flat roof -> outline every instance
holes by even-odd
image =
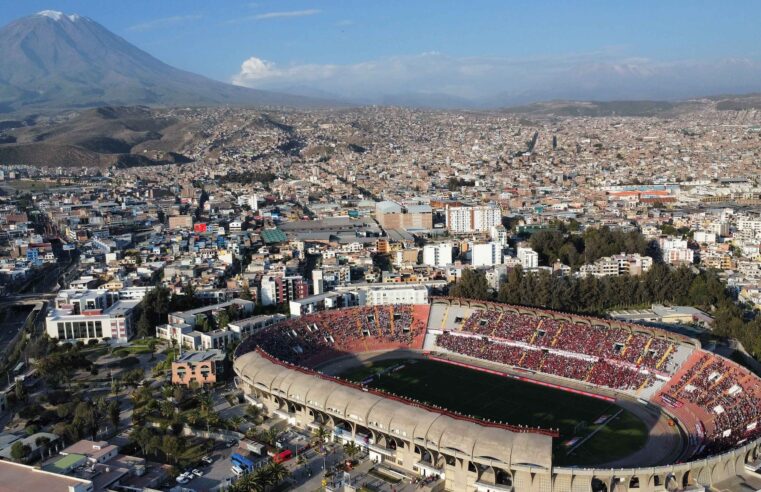
[[[187,352],[178,358],[175,362],[196,362],[194,363],[202,362],[210,360],[223,360],[226,356],[221,350],[215,349],[210,350],[201,352]]]
[[[46,466],[46,471],[57,473],[65,473],[81,462],[86,461],[87,457],[83,454],[72,453],[64,456],[53,463]]]
[[[33,467],[4,460],[0,462],[0,480],[3,492],[26,492],[43,490],[48,492],[67,491],[69,487],[79,486],[88,491],[94,490],[91,481],[49,472]]]

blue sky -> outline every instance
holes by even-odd
[[[497,93],[523,94],[543,90],[551,95],[564,92],[616,94],[616,90],[633,92],[633,97],[663,94],[667,99],[701,91],[750,89],[761,70],[758,22],[761,18],[761,2],[655,1],[620,2],[606,1],[322,1],[222,1],[216,2],[185,0],[71,1],[2,1],[0,24],[47,8],[87,16],[167,63],[220,80],[264,88],[297,91],[316,90],[363,98],[407,91],[448,94],[471,98]],[[681,93],[669,85],[687,83]],[[563,88],[563,81],[577,88]]]

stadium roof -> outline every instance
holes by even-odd
[[[498,461],[507,465],[520,464],[551,468],[552,436],[536,432],[514,432],[505,428],[448,415],[444,411],[438,412],[405,401],[383,396],[332,380],[326,379],[308,371],[270,360],[257,352],[249,352],[238,357],[235,363],[236,371],[250,380],[253,384],[262,385],[277,393],[298,397],[299,401],[308,401],[326,411],[330,409],[362,425],[372,422],[378,423],[383,430],[410,440],[421,439],[425,442],[431,442],[444,452],[461,453],[472,459]]]

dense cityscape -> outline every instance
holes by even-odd
[[[665,109],[618,103],[602,111],[592,103],[550,103],[518,108],[438,109],[384,105],[196,104],[75,106],[0,121],[0,489],[92,491],[389,491],[758,490],[761,480],[761,104],[730,97],[693,98]],[[44,10],[45,22],[82,22],[79,17]]]

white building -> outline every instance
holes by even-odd
[[[255,304],[251,301],[239,299],[234,300],[181,312],[174,312],[169,314],[167,324],[156,326],[156,337],[171,341],[185,348],[195,350],[202,350],[214,348],[223,348],[238,338],[238,333],[227,327],[203,332],[196,329],[200,320],[212,317],[216,320],[221,312],[235,305],[235,310],[242,316],[250,316],[253,312]]]
[[[507,229],[501,224],[492,227],[491,232],[490,231],[492,241],[499,243],[502,247],[506,247],[508,244],[509,235]]]
[[[539,260],[537,251],[536,253],[532,248],[518,247],[517,250],[517,257],[520,262],[523,269],[525,270],[529,270],[538,268],[538,264]]]
[[[452,263],[453,247],[452,243],[439,243],[435,244],[427,245],[423,247],[423,264],[427,266],[438,267],[443,267]]]
[[[465,206],[461,207],[447,207],[445,215],[446,217],[446,226],[449,231],[454,234],[467,234],[479,232],[486,233],[490,232],[493,227],[500,225],[502,216],[500,208],[495,206]]]
[[[717,240],[717,236],[715,232],[700,231],[696,231],[693,238],[697,243],[702,244],[716,244]]]
[[[694,251],[688,247],[688,243],[686,240],[671,238],[660,238],[658,241],[662,254],[663,261],[672,265],[681,264],[692,264],[694,261]]]
[[[496,242],[491,242],[483,244],[474,244],[471,251],[472,257],[472,264],[474,267],[487,266],[494,266],[502,263],[503,260],[502,255],[502,249],[500,244]]]
[[[380,305],[407,304],[411,305],[428,303],[428,290],[426,286],[422,285],[414,285],[410,284],[406,285],[384,284],[369,287],[360,291],[360,299],[364,293],[364,301],[359,304],[371,306]]]
[[[258,210],[258,198],[256,194],[251,195],[242,195],[238,197],[238,205],[242,206],[247,204],[253,212]]]
[[[636,276],[649,271],[653,264],[652,258],[648,256],[641,256],[638,254],[628,254],[622,253],[609,257],[604,257],[599,259],[592,264],[582,265],[580,269],[580,275],[584,276],[591,275],[599,277],[606,276],[614,276],[626,274]]]
[[[61,341],[76,341],[103,340],[107,339],[116,342],[126,342],[134,335],[135,315],[135,309],[142,299],[135,291],[131,291],[126,299],[121,299],[119,292],[114,292],[103,289],[87,289],[77,290],[72,289],[59,292],[54,302],[54,307],[49,311],[45,321],[46,332],[49,337]]]

